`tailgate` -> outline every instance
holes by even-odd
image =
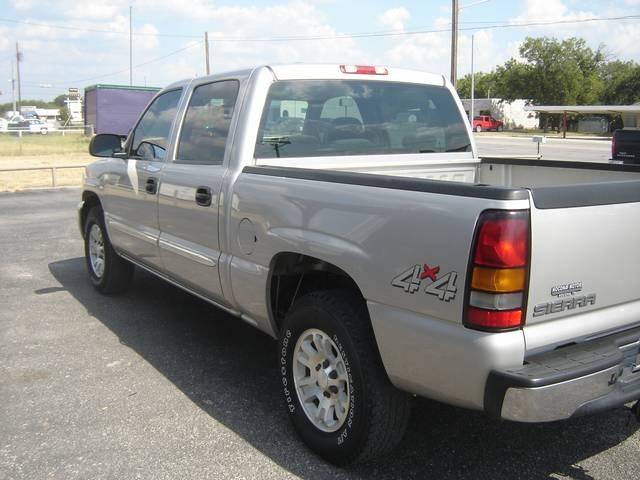
[[[532,189],[531,228],[531,256],[525,332],[528,351],[547,348],[553,344],[562,344],[640,323],[640,181],[631,181]]]
[[[640,130],[623,130],[616,133],[615,138],[615,151],[614,155],[615,159],[622,160],[625,162],[635,164],[640,162]]]

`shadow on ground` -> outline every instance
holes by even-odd
[[[96,318],[117,335],[122,343],[135,351],[173,383],[198,406],[284,468],[303,478],[441,478],[549,478],[552,474],[579,479],[594,478],[579,463],[621,442],[636,432],[638,425],[623,408],[592,417],[545,425],[528,425],[495,422],[478,413],[450,407],[422,399],[416,399],[407,435],[394,455],[377,462],[344,470],[331,468],[304,447],[290,426],[281,401],[276,368],[275,341],[235,318],[145,272],[137,271],[131,292],[123,296],[106,298],[96,293],[87,281],[83,258],[74,258],[51,263],[49,267],[54,277]]]

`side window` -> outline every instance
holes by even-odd
[[[187,110],[180,135],[176,157],[176,163],[187,163],[211,165],[219,165],[223,163],[226,143],[235,106],[239,86],[239,82],[235,80],[210,83],[195,88]]]
[[[182,90],[178,89],[167,92],[156,98],[147,110],[136,127],[132,143],[131,154],[139,157],[145,160],[163,161],[165,159],[166,151],[171,125],[175,117]]]

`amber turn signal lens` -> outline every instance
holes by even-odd
[[[525,282],[526,272],[524,268],[506,269],[495,269],[491,268],[475,267],[473,270],[471,289],[494,293],[505,293],[518,292],[524,290],[525,286]]]

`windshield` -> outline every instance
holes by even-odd
[[[470,142],[463,118],[451,94],[446,88],[428,85],[357,80],[297,80],[276,82],[271,86],[263,114],[255,151],[256,158],[295,157],[457,152],[471,151]]]

